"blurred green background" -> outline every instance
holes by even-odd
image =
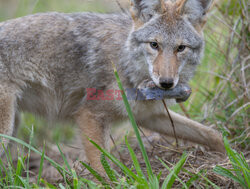
[[[171,107],[176,111],[189,117],[221,130],[225,134],[239,147],[243,149],[249,149],[249,75],[249,19],[247,15],[247,0],[232,0],[230,1],[222,0],[216,1],[211,11],[205,30],[206,47],[204,57],[202,63],[198,68],[197,72],[191,83],[193,91],[192,95],[188,101],[183,104]],[[18,17],[38,12],[58,11],[59,12],[80,12],[84,11],[109,12],[120,10],[114,0],[113,1],[103,0],[9,0],[0,0],[0,21]],[[50,125],[42,120],[30,114],[22,114],[22,125],[18,135],[22,138],[28,138],[31,126],[35,126],[35,139],[34,144],[39,145],[44,138],[53,142],[58,141],[70,141],[74,136],[74,131],[66,125],[53,125],[53,130],[49,129]],[[121,0],[122,5],[129,3],[125,0]]]
[[[28,14],[30,14],[40,12],[48,12],[52,11],[63,12],[73,12],[92,11],[105,12],[110,11],[115,9],[115,5],[104,0],[49,0],[0,0],[0,21],[17,17],[24,16]]]

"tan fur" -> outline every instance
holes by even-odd
[[[160,77],[165,78],[175,78],[177,74],[178,70],[179,64],[177,60],[176,55],[173,53],[164,52],[160,51],[158,55],[154,62],[153,67],[153,72]],[[167,59],[165,58],[168,57]]]
[[[82,109],[77,113],[76,118],[76,122],[81,130],[82,139],[87,157],[90,162],[90,164],[93,168],[101,173],[105,173],[104,172],[103,168],[100,162],[100,158],[101,152],[88,140],[90,139],[92,140],[101,147],[107,149],[109,149],[108,140],[106,135],[104,134],[106,133],[108,129],[106,125],[102,125],[104,124],[99,122],[102,122],[97,118],[96,114],[93,113],[87,109]]]
[[[199,123],[189,119],[176,113],[170,110],[170,114],[174,122],[176,133],[178,138],[180,138],[191,141],[200,143],[208,146],[212,149],[216,149],[216,150],[221,152],[225,152],[225,150],[222,139],[222,136],[219,134],[214,130]],[[159,113],[155,114],[140,122],[141,126],[156,131],[160,133],[169,133],[166,135],[172,136],[174,135],[172,126],[171,125],[170,121],[166,112],[162,113]],[[201,137],[196,137],[198,136],[203,136]],[[154,125],[154,127],[151,126]]]
[[[166,13],[167,9],[165,4],[165,0],[160,0],[161,4],[162,12],[163,14]]]
[[[187,1],[188,0],[178,0],[176,3],[176,11],[180,14],[182,14],[185,4]]]
[[[175,24],[176,22],[176,18],[180,17],[180,15],[177,10],[176,8],[176,4],[170,1],[166,1],[165,6],[166,6],[166,10],[164,14],[165,16],[164,15],[166,22],[166,23],[171,24]]]
[[[133,23],[134,27],[135,30],[143,26],[144,25],[143,21],[139,19],[136,15],[136,13],[132,7],[130,9],[131,18],[133,19]]]
[[[13,97],[10,93],[11,96],[1,97],[0,100],[0,106],[5,109],[0,109],[0,133],[12,134],[11,133],[11,129],[9,127],[13,122],[14,109],[13,104]]]
[[[13,131],[15,115],[15,107],[14,109],[15,101],[15,97],[12,89],[6,84],[5,85],[0,83],[0,124],[0,133],[2,133],[8,135],[12,135]],[[3,138],[3,143],[5,146],[8,142],[9,141],[5,138]],[[1,152],[1,147],[0,149],[0,154]]]

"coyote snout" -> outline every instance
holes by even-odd
[[[171,89],[174,85],[174,79],[172,78],[160,78],[159,82],[160,80],[160,86],[165,89]]]
[[[169,53],[165,52],[160,52],[153,64],[153,69],[152,78],[155,83],[157,86],[165,89],[169,89],[174,88],[177,84],[179,80],[179,76],[178,71],[179,73],[179,64],[178,62],[175,54],[169,55]]]

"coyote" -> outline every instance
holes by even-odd
[[[200,61],[203,52],[204,44],[202,30],[205,23],[206,14],[211,4],[211,0],[178,0],[174,1],[154,0],[131,0],[130,10],[126,13],[107,14],[89,13],[42,13],[15,19],[0,23],[0,134],[12,135],[14,129],[18,124],[19,111],[31,112],[50,121],[71,121],[77,124],[80,129],[85,150],[90,163],[95,169],[101,170],[101,165],[99,160],[100,152],[88,141],[87,136],[104,148],[108,149],[109,128],[112,123],[127,117],[125,106],[121,100],[88,100],[86,90],[92,88],[103,91],[112,90],[119,90],[114,74],[111,62],[115,64],[123,84],[125,88],[138,88],[144,80],[152,81],[160,90],[170,90],[181,84],[187,84]],[[145,128],[170,136],[174,135],[169,118],[160,100],[131,100],[130,104],[139,125]],[[177,137],[207,146],[216,151],[224,152],[224,147],[221,135],[217,131],[170,111],[175,127]],[[167,106],[176,103],[176,98],[166,99]],[[4,144],[8,143],[8,139],[3,139]]]

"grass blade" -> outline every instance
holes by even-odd
[[[58,143],[57,142],[57,146],[63,159],[65,164],[67,167],[70,172],[71,170],[71,168],[68,162],[61,149]],[[72,172],[71,173],[72,175]]]
[[[26,175],[28,182],[29,180],[29,163],[31,150],[30,147],[33,139],[34,133],[33,124],[32,126],[30,135],[29,142],[28,154],[26,166],[27,166],[27,171],[26,169],[27,173],[27,177]]]
[[[80,189],[80,184],[76,173],[75,170],[72,169],[71,171],[73,176],[73,188],[76,189]]]
[[[132,125],[134,130],[143,156],[147,169],[148,175],[153,178],[154,176],[150,162],[144,145],[141,138],[136,122],[133,114],[128,101],[123,87],[117,71],[113,62],[112,63],[113,67],[115,76],[120,90],[122,91],[122,95],[123,101],[127,111],[129,118],[130,121]]]
[[[238,183],[241,184],[241,185],[246,187],[245,183],[243,182],[237,177],[229,170],[220,166],[216,166],[213,170],[214,172],[218,174],[233,180]]]
[[[56,189],[58,188],[53,185],[49,183],[42,179],[41,178],[41,183],[43,183],[46,187],[47,188],[52,189]]]
[[[211,181],[206,177],[204,176],[199,172],[196,174],[198,175],[204,179],[206,181],[215,189],[220,189],[220,187],[219,187]]]
[[[189,172],[188,173],[193,176],[186,182],[186,187],[183,186],[182,189],[187,188],[185,187],[190,188],[192,186],[193,182],[199,179],[199,178],[198,174],[193,174]],[[202,170],[199,172],[200,173]]]
[[[114,171],[110,166],[108,162],[105,158],[105,156],[103,153],[101,156],[101,162],[104,169],[110,180],[110,181],[118,183],[118,181],[115,175],[115,172]]]
[[[158,173],[157,178],[159,182],[162,174],[162,170]]]
[[[3,143],[2,142],[2,147],[5,154],[7,160],[7,164],[8,166],[6,170],[7,170],[6,173],[6,178],[8,182],[12,185],[14,184],[14,176],[12,164],[11,159],[11,157],[8,157],[12,154],[8,154],[8,152]]]
[[[37,181],[37,185],[39,186],[42,173],[43,169],[44,158],[45,154],[45,144],[44,142],[43,149],[41,157],[39,169]]]
[[[36,149],[25,142],[21,140],[14,137],[2,134],[0,134],[0,137],[6,138],[28,148],[34,152],[40,155],[41,157],[42,155],[42,153]],[[56,168],[58,168],[64,171],[68,174],[70,174],[70,172],[68,171],[63,167],[59,164],[57,163],[53,160],[45,155],[44,154],[44,158],[48,161]]]
[[[149,187],[147,188],[149,188],[152,189],[150,188],[155,189],[159,189],[159,185],[160,187],[159,182],[159,181],[157,177],[157,176],[154,175],[154,177],[149,179],[149,184],[148,182]]]
[[[100,176],[100,174],[87,164],[83,162],[79,162],[87,169],[88,169],[89,172],[94,176],[95,176],[96,179],[102,183],[102,185],[106,186],[107,188],[111,188],[109,187],[108,186],[108,185],[102,176]]]
[[[89,139],[89,141],[107,157],[114,163],[123,170],[126,175],[135,179],[136,180],[140,179],[138,177],[138,176],[129,169],[115,157],[111,154],[106,151],[106,150],[101,148],[98,144],[96,144],[93,140]]]
[[[6,167],[5,167],[3,162],[1,157],[0,160],[0,171],[1,169],[0,174],[0,184],[4,182],[2,181],[7,179],[4,179],[4,176],[2,175],[6,175],[7,177],[7,171]]]
[[[60,183],[59,185],[60,189],[65,189],[65,187]]]
[[[85,179],[85,178],[80,177],[79,180],[82,182],[87,184],[88,186],[88,188],[93,189],[91,188],[95,189],[99,187],[93,182],[93,181]],[[87,188],[87,187],[86,186],[86,188]]]
[[[170,172],[164,181],[162,187],[162,189],[167,189],[165,188],[169,189],[171,188],[181,169],[186,161],[187,157],[187,154],[184,154],[178,162]],[[169,169],[167,165],[161,160],[159,159],[164,166],[168,169]],[[185,186],[186,186],[181,180],[180,182]]]
[[[143,180],[147,183],[146,177],[144,175],[142,171],[139,163],[135,153],[133,149],[131,147],[128,141],[127,136],[126,134],[125,138],[125,142],[130,154],[130,158],[131,157],[137,173],[139,177],[143,182]]]
[[[234,171],[237,176],[237,178],[242,186],[246,188],[250,188],[250,178],[249,167],[247,163],[245,160],[244,155],[243,158],[234,150],[231,148],[229,143],[225,136],[224,138],[224,142],[227,153],[231,163],[234,168]],[[241,175],[243,174],[244,176]]]
[[[250,188],[250,168],[242,152],[241,154],[242,162],[244,163],[242,163],[245,169],[245,171],[243,171],[246,182],[247,182],[248,188]]]
[[[18,176],[18,178],[24,187],[26,189],[27,189],[31,188],[29,183],[28,179],[24,180],[21,176]]]
[[[22,175],[22,170],[25,169],[24,160],[22,157],[18,157],[18,159],[16,171],[14,183],[15,186],[19,186],[20,184],[20,182],[18,181],[20,181],[18,177]]]

